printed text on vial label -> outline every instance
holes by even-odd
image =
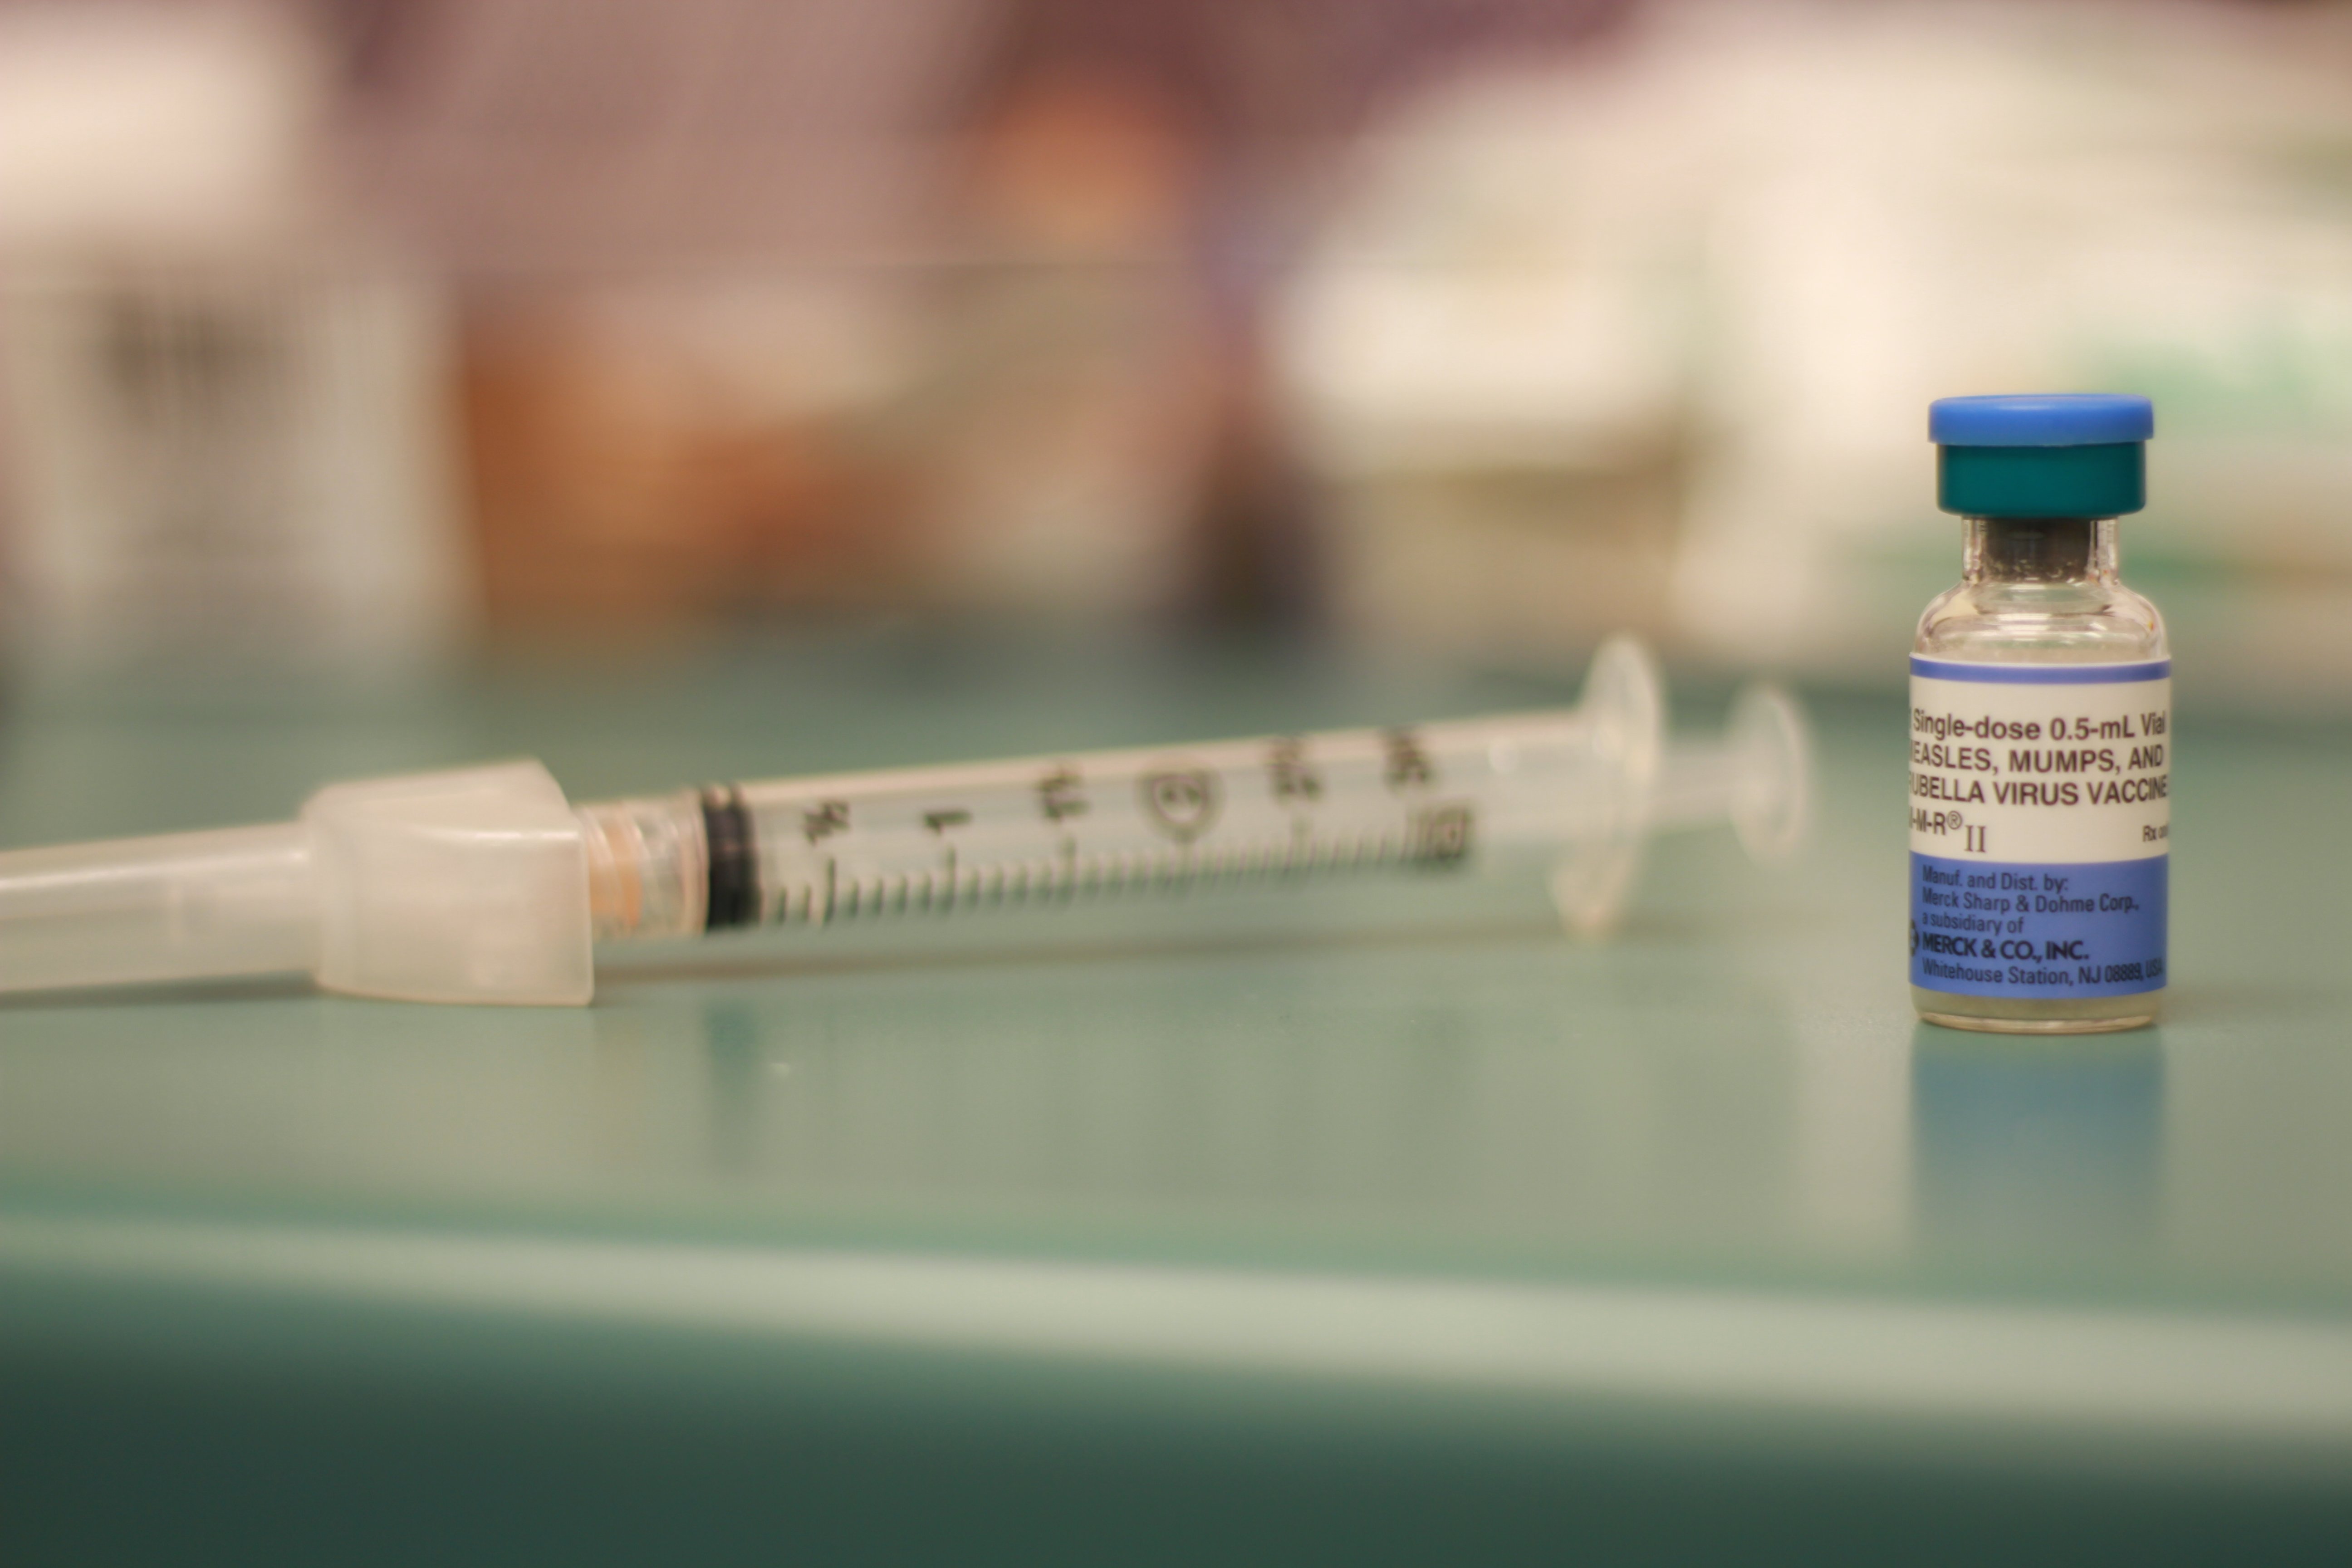
[[[2165,679],[2084,685],[2009,684],[1914,677],[1910,716],[1910,843],[1913,852],[1939,858],[2020,863],[2116,861],[2164,856],[2169,849],[2169,680]]]
[[[1912,984],[1935,991],[2023,999],[2093,998],[2148,992],[2166,985],[2168,964],[2170,716],[2168,679],[2122,678],[2086,680],[1913,678],[1910,717],[1911,903],[1909,946]]]

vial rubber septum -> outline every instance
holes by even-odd
[[[1931,1023],[1969,1029],[2032,1035],[2099,1032],[2152,1024],[2168,976],[2170,658],[2161,615],[2120,581],[2116,519],[2145,507],[2145,442],[2153,437],[2153,405],[2136,395],[2075,394],[1945,398],[1930,405],[1929,437],[1937,445],[1938,506],[1963,517],[1963,578],[1922,614],[1910,661],[1910,980],[1916,1009]]]

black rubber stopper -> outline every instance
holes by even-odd
[[[730,785],[705,788],[701,797],[706,839],[708,882],[705,931],[715,931],[757,923],[760,910],[756,844],[752,824],[739,790]]]

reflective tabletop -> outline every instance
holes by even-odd
[[[150,1552],[164,1536],[242,1560],[757,1553],[789,1540],[840,1554],[1039,1559],[1513,1555],[1575,1536],[1598,1561],[1726,1552],[1824,1558],[2339,1553],[2352,1539],[2352,983],[2342,957],[2352,731],[2254,723],[2199,708],[2185,682],[2176,790],[2174,990],[2159,1029],[2056,1042],[1958,1035],[1915,1022],[1903,979],[1904,748],[1893,699],[1820,698],[1818,828],[1793,865],[1748,865],[1727,831],[1659,840],[1613,937],[1568,941],[1528,888],[1100,913],[1075,908],[908,936],[748,935],[614,957],[587,1010],[440,1009],[321,996],[291,979],[0,999],[0,1495],[21,1539]],[[884,639],[594,670],[519,668],[422,693],[236,701],[110,690],[22,701],[0,742],[0,844],[278,818],[329,778],[535,753],[581,798],[738,777],[1412,719],[1570,700],[1572,681],[1458,679],[1283,653],[1055,657]],[[83,1514],[74,1500],[134,1466],[149,1512]],[[266,1529],[251,1511],[269,1474],[303,1479]]]

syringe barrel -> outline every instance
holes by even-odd
[[[1648,832],[1731,822],[1759,858],[1786,852],[1803,827],[1808,750],[1801,715],[1787,697],[1762,686],[1743,694],[1721,739],[1664,745],[1661,683],[1645,653],[1622,639],[1601,649],[1577,708],[1462,721],[734,784],[582,807],[597,940],[679,936],[746,926],[824,927],[911,916],[930,917],[1156,891],[1295,882],[1371,870],[1425,875],[1496,862],[1541,865],[1559,914],[1578,931],[1604,929],[1620,908]]]
[[[877,775],[748,784],[730,794],[711,816],[740,816],[734,834],[751,844],[757,887],[734,900],[716,896],[710,923],[823,924],[876,914],[1024,902],[1150,888],[1387,868],[1449,870],[1496,849],[1606,831],[1619,815],[1620,780],[1573,713],[1546,713],[1510,720],[1252,740]]]
[[[1639,838],[1657,755],[1660,708],[1647,659],[1627,645],[1604,657],[1581,707],[1506,717],[750,784],[582,807],[599,940],[671,936],[750,925],[824,926],[896,916],[944,914],[1181,888],[1307,879],[1339,872],[1449,870],[1514,851],[1540,850],[1554,859],[1605,858],[1583,868],[1596,900],[1614,899]]]

